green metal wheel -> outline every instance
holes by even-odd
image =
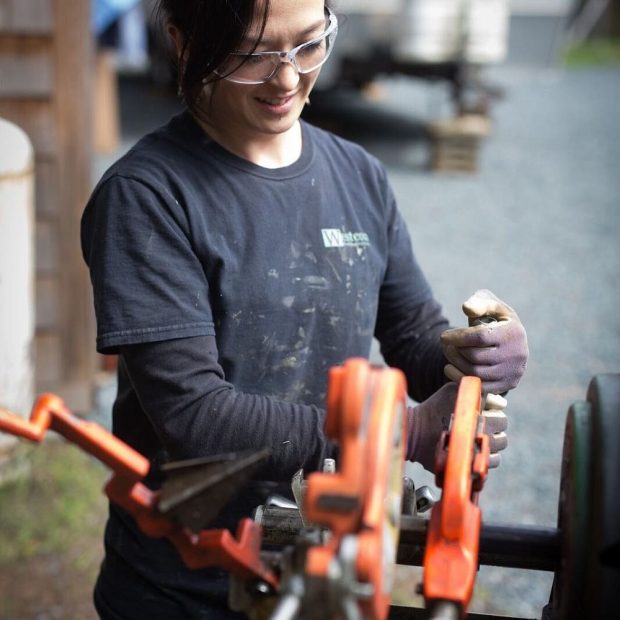
[[[606,374],[595,377],[590,385],[587,398],[592,408],[596,441],[594,456],[594,478],[592,482],[594,494],[594,522],[595,532],[590,592],[593,618],[600,620],[620,620],[620,374]]]
[[[567,416],[562,461],[558,522],[562,535],[562,556],[561,569],[555,574],[550,610],[552,620],[618,620],[620,616],[620,374],[598,375],[590,383],[586,402],[578,402],[572,405]]]

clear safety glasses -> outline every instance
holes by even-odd
[[[321,36],[300,45],[289,51],[275,51],[250,53],[238,52],[231,53],[226,61],[214,72],[219,76],[229,81],[241,84],[260,84],[269,81],[277,72],[284,62],[291,63],[299,74],[307,74],[317,69],[325,63],[331,53],[338,31],[338,24],[336,16],[327,8],[327,26],[325,31]]]

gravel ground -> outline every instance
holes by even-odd
[[[620,327],[618,275],[620,271],[620,70],[497,69],[491,78],[504,89],[504,100],[493,106],[494,130],[483,148],[479,173],[474,176],[429,174],[424,168],[427,155],[424,143],[415,142],[416,122],[398,120],[410,110],[424,110],[428,116],[445,108],[445,94],[404,81],[386,83],[383,124],[393,141],[366,132],[360,140],[387,163],[399,203],[409,225],[417,254],[447,315],[454,324],[465,324],[459,305],[477,288],[490,288],[517,310],[529,333],[530,357],[527,373],[518,389],[509,395],[510,444],[500,469],[493,472],[482,496],[483,516],[489,520],[519,524],[556,525],[564,418],[571,402],[584,399],[590,378],[597,373],[620,372]],[[546,573],[484,568],[480,571],[477,606],[500,613],[537,617],[548,596],[551,579]],[[406,127],[404,139],[391,125]]]
[[[477,288],[489,288],[516,308],[529,333],[530,355],[528,370],[519,388],[509,395],[510,444],[500,469],[493,472],[481,498],[485,520],[551,526],[556,523],[564,419],[571,402],[584,399],[592,375],[620,371],[620,315],[617,311],[620,253],[620,71],[611,69],[565,70],[553,68],[497,67],[489,77],[504,91],[504,98],[492,106],[493,132],[482,149],[479,172],[473,175],[430,174],[427,169],[428,149],[423,123],[450,111],[444,86],[395,79],[381,84],[381,100],[373,102],[346,95],[313,98],[312,117],[366,146],[386,163],[399,203],[410,228],[417,254],[449,319],[455,324],[465,324],[459,305]],[[538,618],[549,593],[551,577],[542,572],[481,568],[474,609]],[[149,98],[123,98],[123,135],[126,145],[163,119],[177,105],[152,92]],[[416,484],[433,482],[424,473],[414,469]],[[101,158],[95,176],[107,162]]]

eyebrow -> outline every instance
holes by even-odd
[[[319,20],[298,34],[297,37],[301,38],[309,35],[315,31],[321,26],[325,24],[327,18],[323,17],[323,18]],[[258,45],[265,46],[269,46],[274,44],[272,39],[266,38],[262,38],[258,43]],[[254,40],[248,38],[244,38],[242,42],[243,44],[247,44],[254,43]]]

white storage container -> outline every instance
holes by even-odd
[[[495,63],[504,59],[507,51],[509,12],[508,0],[404,0],[403,17],[395,54],[401,61],[426,62],[446,62],[461,58],[472,63]]]
[[[402,4],[402,0],[338,0],[334,3],[336,12],[340,14],[396,14],[400,9]]]
[[[21,129],[4,119],[0,119],[0,406],[28,417],[33,403],[33,369],[32,350],[34,331],[34,256],[33,233],[34,211],[33,149],[27,136]],[[13,440],[6,435],[0,433],[0,451],[4,450]]]

